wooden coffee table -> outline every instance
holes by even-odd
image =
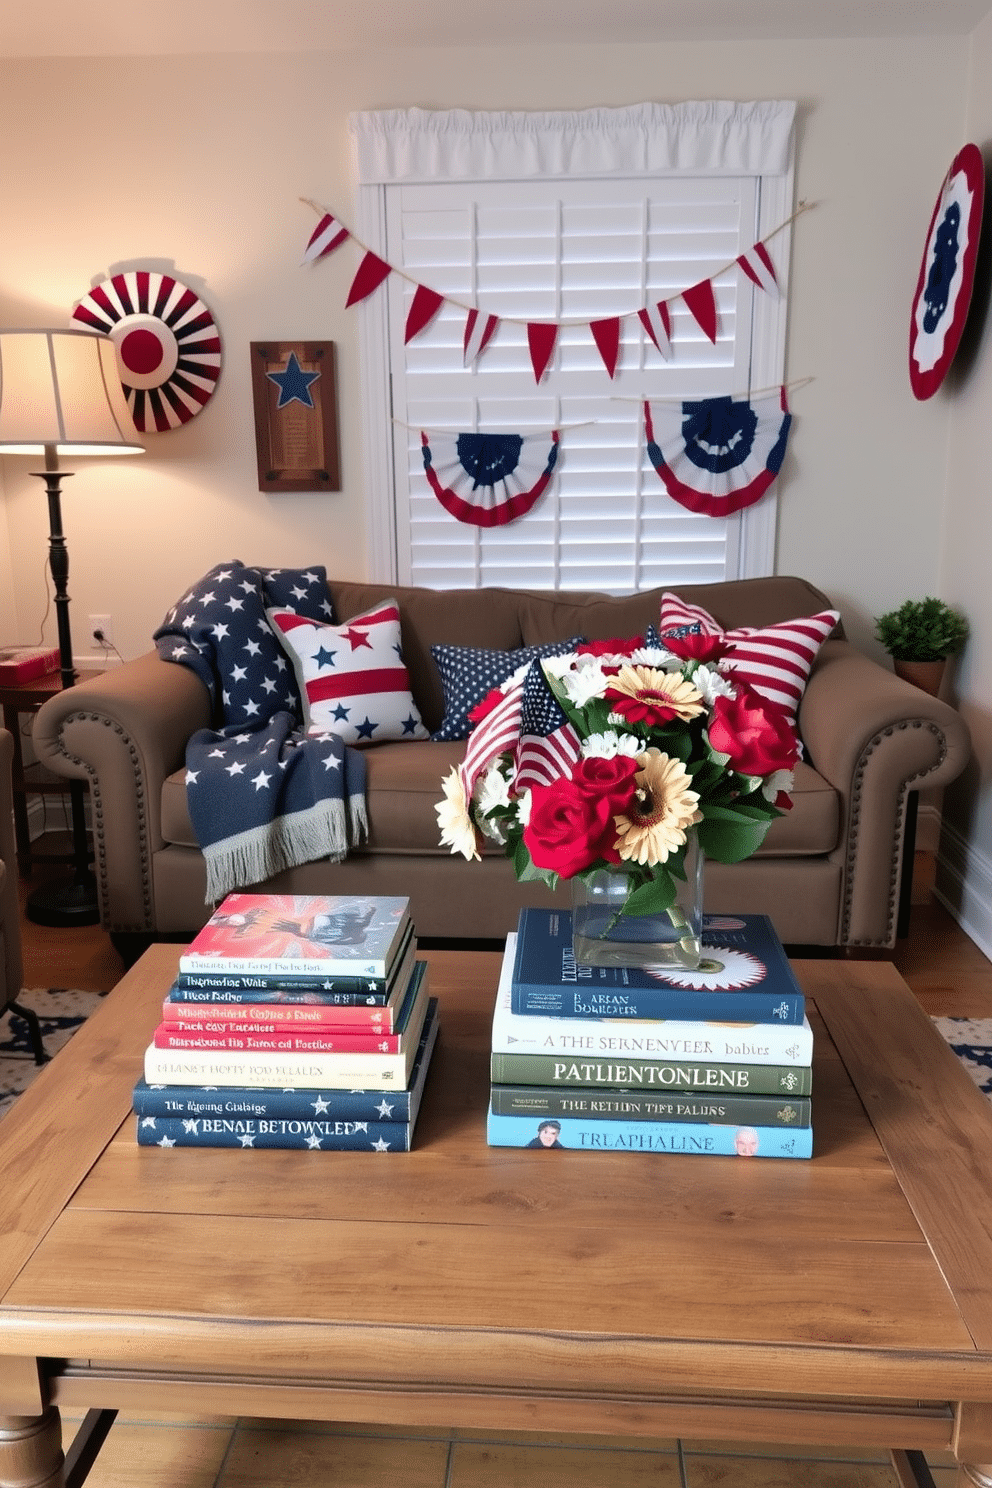
[[[797,964],[815,1028],[814,1159],[801,1161],[488,1149],[485,1143],[489,1022],[500,957],[482,953],[426,953],[441,1006],[441,1039],[410,1155],[137,1148],[129,1097],[178,957],[178,947],[154,946],[0,1124],[0,1488],[62,1483],[58,1407],[123,1409],[458,1427],[892,1447],[901,1482],[913,1483],[925,1450],[949,1448],[963,1464],[992,1464],[992,1112],[889,964],[818,960]],[[77,1484],[86,1468],[85,1429],[71,1450],[67,1481]],[[992,1465],[961,1468],[960,1483],[992,1484]]]

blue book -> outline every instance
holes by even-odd
[[[139,1119],[138,1141],[142,1145],[151,1145],[142,1136],[142,1119],[175,1119],[192,1117],[342,1121],[351,1122],[412,1124],[415,1119],[430,1059],[438,1034],[438,999],[430,998],[408,1088],[396,1090],[323,1090],[300,1088],[177,1086],[150,1084],[141,1077],[133,1090],[132,1109]]]
[[[560,1018],[704,1021],[803,1025],[806,1002],[769,917],[755,914],[703,916],[703,959],[698,969],[579,965],[573,953],[571,912],[554,909],[526,908],[520,912],[511,987],[511,1012]]]
[[[565,1149],[588,1151],[666,1152],[687,1155],[729,1155],[774,1158],[808,1158],[812,1156],[812,1128],[786,1129],[764,1126],[742,1126],[650,1121],[590,1120],[579,1117],[545,1117],[496,1114],[490,1105],[487,1121],[487,1144],[494,1147]]]

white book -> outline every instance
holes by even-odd
[[[513,1013],[511,1006],[512,979],[517,933],[508,933],[492,1024],[492,1051],[499,1053],[537,1053],[676,1060],[706,1060],[723,1063],[809,1066],[812,1060],[813,1034],[807,1017],[801,1025],[701,1021],[569,1018]]]

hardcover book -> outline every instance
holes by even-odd
[[[401,1050],[395,1053],[358,1052],[302,1053],[224,1050],[180,1051],[148,1046],[144,1056],[144,1077],[148,1084],[210,1085],[220,1087],[290,1087],[306,1089],[400,1089],[408,1085],[426,1010],[428,982],[426,962],[417,961],[413,975],[418,985],[418,996]]]
[[[492,1085],[491,1108],[495,1114],[534,1117],[569,1117],[595,1120],[646,1121],[780,1127],[793,1129],[810,1126],[812,1121],[811,1101],[807,1098],[784,1099],[780,1096],[700,1095],[656,1093],[639,1090],[544,1087],[521,1085]]]
[[[304,1003],[351,1007],[381,1006],[389,1002],[395,992],[397,979],[408,977],[417,945],[412,922],[408,919],[406,929],[387,976],[368,976],[349,973],[283,974],[236,973],[221,969],[205,972],[179,972],[169,995],[179,1002],[269,1002],[281,1004]],[[220,960],[217,967],[226,968],[226,961]]]
[[[60,652],[58,647],[50,648],[24,645],[20,646],[15,645],[0,648],[0,685],[18,685],[58,670],[60,663]]]
[[[520,911],[512,985],[512,1010],[517,1013],[573,1018],[717,1020],[802,1025],[806,1002],[769,917],[763,915],[703,916],[703,959],[698,968],[595,966],[577,964],[572,947],[571,912],[556,909],[526,908]]]
[[[241,1028],[233,1024],[212,1024],[204,1022],[189,1028],[163,1020],[156,1029],[153,1041],[157,1047],[167,1049],[232,1050],[297,1053],[398,1053],[404,1048],[415,1009],[423,1010],[427,992],[411,974],[397,1015],[395,1029],[353,1027],[348,1029],[266,1027],[257,1025]]]
[[[796,1098],[809,1095],[813,1086],[811,1065],[769,1065],[650,1059],[595,1057],[575,1054],[491,1053],[491,1079],[494,1085],[542,1086],[559,1089],[584,1088],[587,1094],[594,1090],[617,1088],[675,1096],[719,1097],[734,1092],[754,1095]],[[617,1076],[623,1074],[622,1086]]]
[[[179,959],[181,974],[215,972],[276,976],[338,974],[387,979],[410,922],[408,898],[397,896],[293,895],[237,893],[227,896]]]
[[[669,1152],[684,1155],[723,1155],[774,1158],[808,1158],[812,1156],[812,1128],[789,1129],[763,1126],[708,1125],[699,1123],[620,1121],[565,1117],[551,1118],[498,1114],[490,1107],[487,1120],[487,1139],[489,1146],[543,1149],[560,1148],[587,1151]]]
[[[288,993],[274,990],[257,992],[224,990],[198,991],[179,989],[174,983],[163,1002],[163,1021],[187,1026],[222,1021],[243,1025],[242,1032],[252,1023],[262,1023],[299,1030],[308,1027],[361,1030],[375,1028],[392,1031],[406,992],[415,962],[417,943],[412,935],[407,937],[383,994],[346,1002],[341,999],[352,994]]]
[[[516,932],[508,933],[493,1018],[491,1048],[494,1053],[558,1054],[610,1062],[632,1070],[638,1065],[689,1061],[756,1065],[809,1066],[812,1058],[813,1034],[807,1018],[800,1025],[681,1019],[571,1018],[514,1013],[511,1003]],[[602,1082],[621,1085],[633,1083],[633,1079],[612,1077]],[[598,1076],[576,1083],[600,1084]]]
[[[316,1117],[355,1122],[410,1122],[416,1117],[418,1070],[422,1070],[427,1045],[432,1049],[438,1035],[438,999],[430,999],[421,1037],[408,1088],[387,1090],[266,1088],[152,1084],[142,1078],[137,1081],[133,1093],[133,1110],[137,1116],[187,1117],[191,1116],[308,1119]]]
[[[403,1101],[380,1093],[359,1103],[362,1092],[334,1092],[315,1097],[309,1091],[307,1103],[291,1110],[285,1099],[298,1093],[283,1091],[235,1091],[217,1092],[157,1091],[140,1081],[135,1090],[136,1133],[138,1146],[264,1147],[327,1150],[403,1151],[410,1149],[430,1062],[438,1035],[437,999],[430,1000],[410,1082]],[[149,1108],[168,1102],[167,1111]],[[281,1105],[274,1105],[277,1097],[284,1098]],[[154,1100],[165,1095],[166,1102]]]

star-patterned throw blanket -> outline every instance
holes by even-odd
[[[311,620],[333,621],[324,568],[261,570],[235,561],[211,569],[172,608],[153,637],[161,659],[187,666],[202,679],[221,718],[217,728],[200,730],[187,742],[187,798],[192,822],[207,865],[207,903],[216,903],[235,888],[248,888],[289,867],[324,857],[340,860],[367,835],[364,758],[332,733],[305,733],[295,675],[266,617],[266,607],[289,608]]]

